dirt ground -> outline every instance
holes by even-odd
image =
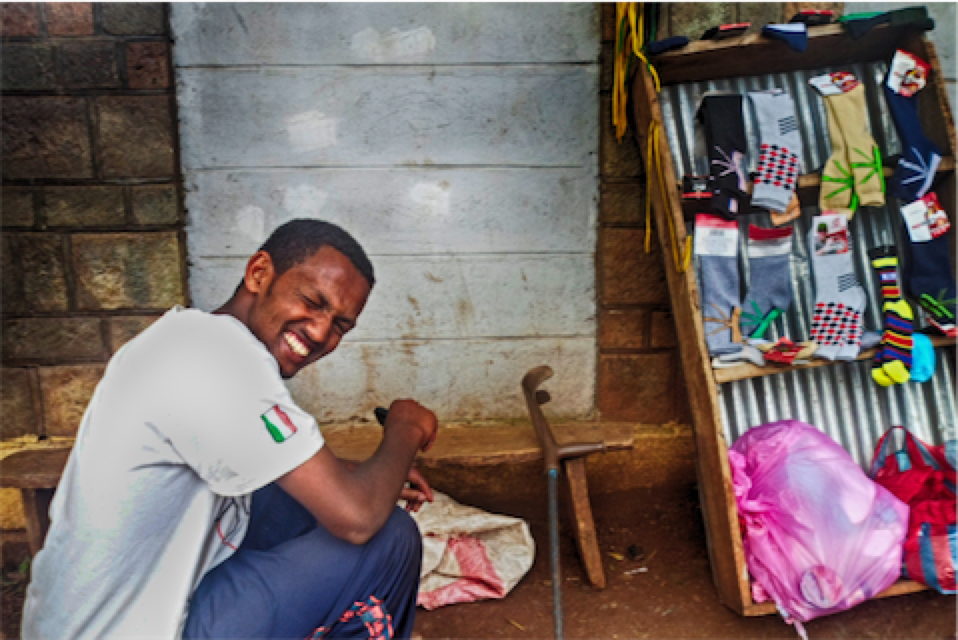
[[[608,587],[602,592],[588,586],[566,525],[561,539],[565,635],[574,638],[798,638],[796,631],[776,616],[744,618],[718,603],[712,582],[702,522],[694,488],[670,494],[648,489],[594,495],[593,504],[601,548],[605,554]],[[545,500],[531,500],[527,491],[517,499],[497,499],[495,505],[479,505],[528,519],[538,546],[536,561],[531,571],[505,600],[448,606],[431,612],[418,611],[415,630],[425,638],[545,638],[553,636],[552,599],[548,547],[547,514]],[[852,610],[810,622],[805,626],[811,640],[831,638],[905,638],[942,640],[956,638],[956,598],[927,592],[866,602]],[[17,638],[25,580],[9,570],[4,576],[2,620],[3,638]]]
[[[565,635],[570,638],[798,638],[796,631],[777,616],[743,618],[719,603],[712,582],[702,521],[694,488],[673,496],[650,490],[609,493],[592,497],[600,545],[605,556],[608,587],[600,592],[588,585],[576,555],[574,541],[568,533],[562,539],[563,600]],[[553,636],[552,597],[548,549],[547,512],[545,506],[527,503],[504,504],[504,510],[528,519],[538,546],[534,568],[505,600],[451,606],[417,614],[416,630],[426,638],[541,638]],[[806,627],[809,638],[904,638],[943,639],[956,637],[956,597],[925,592],[867,602],[849,611],[809,622]],[[628,550],[634,544],[641,560],[630,560]],[[646,566],[647,572],[629,572]]]

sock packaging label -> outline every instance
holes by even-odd
[[[951,225],[947,215],[940,205],[935,193],[930,193],[917,200],[901,207],[901,212],[910,238],[913,243],[920,243],[927,242],[942,236],[950,229]]]
[[[707,214],[697,214],[695,222],[694,247],[695,255],[705,255],[712,256],[733,257],[737,255],[739,231],[737,221],[725,219],[715,215]]]
[[[850,241],[847,227],[848,221],[844,215],[826,215],[813,218],[813,224],[816,229],[814,247],[815,255],[820,256],[843,254],[850,252]]]
[[[891,63],[886,83],[889,89],[905,97],[912,96],[925,87],[931,66],[926,62],[910,53],[897,49]]]

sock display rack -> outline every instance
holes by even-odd
[[[682,176],[707,174],[707,158],[696,136],[695,113],[701,96],[709,91],[747,92],[778,87],[786,89],[794,99],[803,139],[803,164],[797,190],[803,214],[791,224],[795,227],[791,269],[793,297],[791,309],[776,322],[768,338],[788,337],[796,341],[807,340],[815,297],[805,239],[813,216],[818,215],[819,173],[829,154],[825,109],[820,96],[808,83],[809,78],[831,71],[851,71],[866,87],[867,115],[872,133],[885,158],[899,152],[900,143],[880,88],[895,50],[906,50],[931,63],[930,79],[919,98],[919,116],[926,135],[941,148],[943,156],[932,189],[955,225],[956,195],[954,126],[935,49],[921,32],[906,26],[879,25],[857,40],[850,37],[840,25],[811,26],[807,50],[799,54],[780,42],[754,34],[716,42],[702,41],[652,58],[662,88],[657,92],[653,75],[642,64],[630,88],[636,135],[650,175],[649,192],[663,254],[695,430],[699,487],[713,577],[721,602],[745,616],[775,613],[774,602],[753,602],[728,461],[728,447],[749,428],[777,420],[794,419],[812,424],[829,434],[866,469],[881,434],[891,426],[903,424],[924,440],[938,445],[955,427],[954,338],[933,337],[938,363],[934,377],[928,382],[879,387],[869,374],[874,350],[862,351],[857,361],[813,360],[805,365],[749,364],[713,369],[707,346],[694,262],[683,267],[683,251],[695,231],[681,199]],[[888,194],[885,206],[861,208],[850,221],[857,275],[868,296],[864,329],[882,330],[882,295],[866,252],[868,248],[904,242],[899,201]],[[887,597],[926,589],[922,584],[903,579],[876,597]],[[740,216],[740,231],[750,223],[769,228],[773,226],[767,212]],[[744,112],[749,139],[749,168],[754,170],[757,144],[748,108]],[[747,263],[740,250],[740,269],[747,282]],[[920,312],[916,312],[916,329],[928,326]],[[952,256],[956,231],[951,230]]]

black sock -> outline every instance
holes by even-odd
[[[683,47],[689,44],[689,39],[684,36],[675,36],[650,43],[646,46],[646,52],[651,55],[655,55]]]
[[[711,203],[711,210],[726,218],[731,219],[747,211],[746,176],[744,161],[746,142],[742,112],[742,95],[718,95],[705,97],[697,115],[704,127],[706,144],[709,160],[709,170],[712,194]]]
[[[869,18],[848,20],[842,22],[845,30],[849,32],[853,39],[859,39],[865,35],[876,26],[890,22],[891,19],[889,13],[885,13]]]
[[[873,27],[886,23],[890,23],[895,26],[908,25],[913,25],[917,28],[924,31],[934,29],[935,23],[928,15],[926,7],[921,6],[917,7],[908,7],[891,11],[870,18],[849,20],[841,22],[845,28],[855,40],[865,36]]]

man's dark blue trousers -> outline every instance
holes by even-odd
[[[416,523],[398,506],[382,529],[366,545],[354,545],[336,538],[315,521],[312,515],[274,483],[253,494],[249,530],[236,554],[206,574],[190,601],[190,610],[183,638],[207,639],[242,638],[296,639],[313,638],[408,638],[412,633],[422,554],[421,539]]]

